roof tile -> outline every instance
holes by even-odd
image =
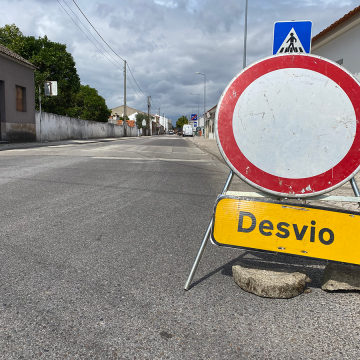
[[[3,54],[15,59],[33,68],[34,69],[36,69],[36,66],[16,53],[12,51],[5,46],[1,44],[0,45],[0,55]]]
[[[313,42],[319,39],[343,23],[348,20],[352,17],[360,12],[360,6],[357,7],[332,24],[328,27],[312,38],[312,42]]]

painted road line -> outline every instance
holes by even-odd
[[[145,161],[158,161],[177,162],[194,162],[211,163],[214,161],[210,159],[203,160],[191,159],[174,159],[154,158],[143,158],[123,157],[93,157],[91,158],[97,159],[116,160],[129,160],[140,161],[138,160]]]
[[[221,246],[245,248],[268,251],[356,264],[360,265],[360,242],[358,238],[360,233],[360,212],[337,210],[315,206],[307,205],[298,206],[294,204],[270,200],[251,198],[237,198],[226,196],[220,196],[216,202],[212,238],[213,243]]]

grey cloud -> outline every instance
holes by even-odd
[[[202,11],[198,15],[198,24],[205,26],[206,30],[212,33],[218,31],[224,31],[229,32],[234,24],[238,24],[241,20],[242,14],[245,9],[245,1],[231,0],[223,1],[213,0],[209,0],[205,2]]]
[[[153,85],[151,85],[150,84],[149,89],[151,92],[155,92],[154,91],[159,94],[166,94],[171,90],[174,88],[174,84],[170,82],[163,80],[162,80]]]
[[[98,4],[96,8],[95,14],[98,14],[101,18],[105,18],[110,14],[114,12],[115,8],[112,6],[108,4]]]

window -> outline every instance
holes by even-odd
[[[16,85],[16,109],[17,111],[26,112],[26,88],[19,86]]]

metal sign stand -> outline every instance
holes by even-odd
[[[311,200],[352,202],[360,204],[360,191],[353,176],[360,170],[358,151],[360,147],[360,110],[353,106],[360,94],[360,84],[347,70],[327,59],[312,55],[296,55],[289,54],[269,57],[252,64],[237,75],[228,85],[220,98],[217,109],[215,122],[217,143],[220,151],[231,170],[221,195],[235,198],[253,197],[276,200],[296,199]],[[205,234],[184,288],[189,289],[193,278],[217,218],[213,215]],[[234,174],[255,188],[258,192],[233,192],[228,189]],[[348,180],[356,197],[322,195],[335,189]],[[289,134],[284,151],[279,151],[276,158],[269,150],[278,148],[278,139],[285,134],[284,127]],[[326,102],[325,97],[314,103],[308,96],[323,91],[324,87],[331,80],[332,85],[327,87]],[[340,125],[337,117],[346,112],[352,115],[349,119],[350,128]],[[298,129],[305,116],[307,120],[304,135],[300,145]],[[320,146],[307,146],[315,143],[320,144],[326,154],[320,159],[317,153]],[[311,122],[319,119],[318,114],[322,114],[322,123],[318,122],[318,128],[313,129]],[[293,87],[297,92],[297,108],[293,110]],[[298,80],[302,78],[312,78],[311,89],[302,81]],[[292,143],[297,145],[296,167],[292,166],[295,162]],[[341,139],[342,143],[333,148],[334,140]],[[323,109],[330,102],[333,108],[327,107],[328,113],[324,114]],[[326,138],[320,138],[325,129],[328,133]],[[312,166],[308,166],[308,158],[314,159]],[[284,92],[283,84],[289,87],[290,91]],[[281,103],[277,94],[283,90]],[[228,246],[244,247],[234,242]],[[286,117],[282,116],[283,112],[292,114]],[[284,110],[284,103],[288,104],[288,108]],[[271,112],[267,111],[271,102]],[[339,136],[338,131],[342,131],[343,136]],[[315,221],[311,220],[311,224],[315,226]],[[289,236],[277,236],[284,239]],[[281,166],[276,167],[276,160]]]
[[[212,217],[209,224],[197,255],[187,280],[184,287],[185,290],[189,290],[190,285],[197,269],[199,263],[203,253],[206,245],[209,239],[211,230],[213,223],[213,217]],[[231,183],[234,174],[232,170],[231,170],[225,184],[221,194],[224,194],[228,189]]]
[[[200,261],[203,254],[205,248],[210,237],[211,231],[213,225],[214,217],[212,217],[209,224],[196,257],[188,278],[185,284],[184,289],[189,290],[192,281]],[[358,202],[360,207],[360,202],[356,199],[360,197],[360,192],[354,176],[350,181],[350,183],[356,197],[356,198],[339,196],[335,197],[336,196],[327,196],[321,195],[310,198],[306,198],[302,200],[310,200],[333,201]],[[233,178],[234,174],[232,170],[231,170],[225,184],[223,189],[221,195],[223,195],[227,192]]]

